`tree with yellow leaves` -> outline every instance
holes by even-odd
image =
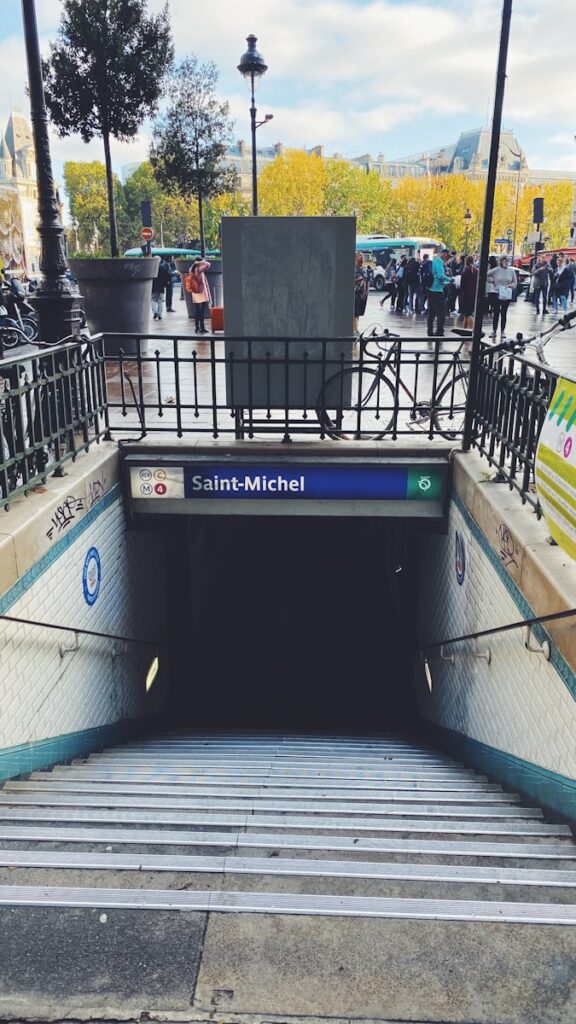
[[[302,150],[288,150],[281,154],[260,173],[258,183],[259,208],[261,215],[276,216],[318,216],[323,213],[326,182],[326,162],[317,154],[309,154]]]

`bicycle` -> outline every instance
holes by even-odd
[[[317,399],[316,412],[323,429],[333,440],[380,440],[396,427],[401,390],[410,402],[409,429],[438,433],[447,439],[454,440],[460,433],[460,425],[453,422],[465,407],[467,395],[468,370],[463,355],[467,342],[465,338],[448,360],[444,371],[434,383],[434,400],[421,400],[402,378],[400,372],[401,349],[397,339],[401,336],[375,325],[363,332],[359,339],[361,349],[359,362],[340,371],[327,380]],[[374,343],[377,349],[370,351],[369,344]],[[351,394],[350,401],[344,401],[344,396]]]
[[[408,429],[422,429],[431,435],[435,433],[452,442],[462,435],[468,394],[469,372],[468,361],[462,357],[465,346],[472,339],[473,331],[454,327],[453,332],[463,340],[453,354],[445,370],[436,381],[431,398],[421,402],[400,375],[398,336],[374,326],[360,337],[361,350],[359,364],[342,369],[327,381],[318,397],[316,412],[324,431],[332,438],[338,440],[380,440],[396,428],[399,395],[402,390],[411,403]],[[514,339],[485,347],[485,353],[517,353],[533,347],[539,361],[547,365],[543,349],[555,333],[568,329],[576,315],[574,310],[545,330],[525,339],[520,332]],[[369,352],[369,342],[375,342],[378,351]],[[343,398],[350,391],[350,401],[344,403]],[[373,362],[364,363],[366,354]],[[387,350],[386,343],[395,339]]]

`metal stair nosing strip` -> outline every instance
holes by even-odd
[[[433,746],[426,748],[413,743],[394,743],[332,742],[328,743],[291,741],[286,743],[270,742],[259,740],[238,741],[234,740],[215,740],[208,742],[171,742],[159,739],[148,743],[124,742],[120,748],[107,748],[103,753],[115,754],[120,751],[146,754],[150,751],[181,754],[209,753],[213,751],[226,751],[236,753],[242,751],[271,754],[278,757],[294,754],[314,755],[341,754],[357,754],[363,757],[371,755],[389,755],[403,754],[415,758],[441,758],[452,762],[453,758]]]
[[[325,792],[331,796],[341,794],[355,798],[360,794],[367,793],[371,799],[373,794],[403,793],[427,793],[433,796],[439,794],[502,794],[513,802],[519,799],[516,795],[504,794],[499,784],[468,782],[451,782],[395,781],[375,782],[340,780],[333,781],[317,780],[232,780],[206,779],[206,777],[135,775],[114,774],[78,776],[74,772],[57,776],[33,773],[28,782],[14,782],[5,785],[4,790],[36,789],[49,783],[52,788],[88,791],[113,785],[119,788],[138,787],[142,793],[147,791],[142,787],[155,786],[159,793],[171,793],[170,787],[174,787],[174,792],[196,791],[200,794],[209,793],[243,792],[254,788],[259,792],[287,792],[292,796],[296,790],[306,794],[317,792]]]
[[[361,767],[387,765],[392,766],[452,768],[457,767],[458,763],[450,758],[436,757],[425,757],[407,754],[386,754],[363,757],[359,754],[349,755],[335,753],[328,756],[321,754],[277,754],[250,752],[209,751],[171,753],[156,751],[131,753],[122,749],[113,754],[90,754],[90,762],[119,764],[124,761],[133,761],[146,764],[151,761],[167,764],[194,762],[199,761],[206,765],[213,761],[231,765],[249,763],[257,764],[270,763],[287,766],[298,765],[310,767],[316,764],[353,767]]]
[[[0,850],[0,867],[75,870],[91,870],[207,873],[211,874],[234,875],[243,874],[271,876],[326,877],[350,879],[391,880],[444,883],[473,883],[572,888],[576,888],[576,870],[457,866],[425,863],[413,864],[360,861],[316,860],[305,858],[271,859],[259,857],[178,855],[170,854],[130,854],[80,851],[76,852],[24,850]]]
[[[444,788],[436,790],[418,789],[355,789],[325,788],[321,786],[308,787],[292,786],[280,787],[271,785],[206,787],[193,784],[171,785],[149,781],[138,783],[117,781],[95,782],[56,780],[46,777],[42,780],[6,782],[0,793],[20,793],[47,792],[109,795],[113,793],[138,796],[177,797],[187,798],[193,796],[223,798],[237,796],[242,799],[254,799],[262,797],[272,797],[276,799],[321,800],[326,802],[342,800],[390,802],[459,803],[503,804],[508,805],[519,804],[519,795],[503,793],[496,786],[486,792],[483,788],[451,791]]]
[[[12,806],[0,808],[0,821],[35,821],[114,822],[139,824],[208,825],[230,826],[234,828],[271,828],[291,830],[317,830],[363,832],[410,832],[433,833],[545,836],[571,836],[570,826],[531,820],[519,821],[490,821],[476,820],[456,821],[443,819],[433,820],[390,817],[384,818],[339,818],[318,816],[270,815],[233,813],[189,812],[182,810],[175,812],[138,810],[74,807],[48,808]]]
[[[153,778],[160,781],[174,778],[182,781],[207,779],[204,784],[219,784],[220,778],[223,784],[239,784],[244,779],[252,779],[256,782],[272,782],[279,786],[298,781],[301,785],[331,782],[341,784],[393,784],[398,782],[440,786],[446,783],[463,786],[467,785],[490,784],[485,776],[466,770],[456,771],[441,769],[430,771],[364,771],[354,772],[335,768],[328,771],[307,768],[294,770],[263,768],[207,768],[203,766],[191,767],[165,768],[155,765],[131,765],[113,768],[109,766],[102,768],[89,764],[74,764],[65,767],[56,766],[49,772],[32,772],[33,777],[63,778],[68,775],[72,778]]]
[[[435,803],[394,803],[332,802],[328,809],[323,801],[310,801],[267,799],[234,799],[199,797],[193,798],[179,797],[140,797],[102,796],[60,793],[27,793],[13,795],[3,789],[0,793],[0,807],[47,806],[121,807],[134,808],[197,810],[207,807],[227,811],[243,811],[247,813],[267,813],[298,812],[312,815],[324,813],[328,810],[331,815],[345,814],[350,815],[447,817],[470,818],[513,818],[540,819],[544,816],[539,808],[526,808],[521,806],[492,804],[483,807],[473,804],[451,803],[441,806]]]
[[[222,913],[231,912],[326,916],[342,916],[462,921],[479,923],[522,924],[542,924],[572,926],[576,925],[576,906],[488,901],[446,900],[268,893],[205,891],[191,891],[25,886],[0,886],[0,905],[13,906],[103,909],[170,910]]]

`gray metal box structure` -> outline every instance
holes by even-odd
[[[353,351],[352,325],[354,304],[355,217],[246,217],[222,219],[222,237],[226,336],[240,340],[226,340],[226,393],[229,406],[260,408],[313,408],[324,381],[336,373],[342,356],[349,361]],[[320,339],[336,339],[324,347]]]

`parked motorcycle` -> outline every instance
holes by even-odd
[[[0,301],[6,307],[8,316],[14,321],[27,337],[29,341],[35,341],[38,336],[38,324],[36,312],[27,299],[25,290],[19,279],[5,277],[1,290]]]

